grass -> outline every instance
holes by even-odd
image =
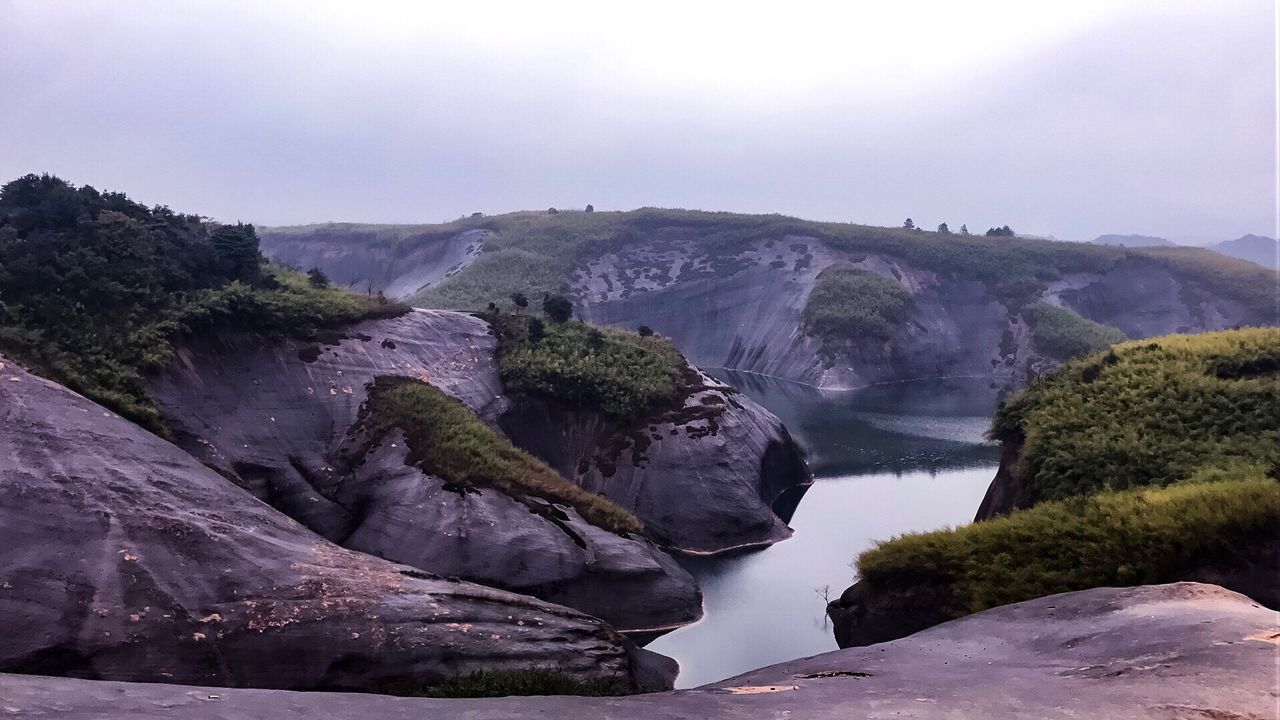
[[[409,450],[406,462],[457,487],[485,485],[517,499],[535,496],[572,507],[590,523],[615,533],[640,533],[643,529],[641,522],[631,513],[601,496],[587,491],[561,476],[541,461],[518,449],[482,421],[462,403],[429,384],[414,379],[395,376],[380,376],[369,387],[367,400],[361,409],[359,421],[369,447],[397,428],[403,431]]]
[[[713,259],[711,265],[723,274],[737,270],[733,258],[757,239],[780,239],[789,235],[815,238],[851,254],[883,253],[944,277],[980,280],[1006,302],[1018,305],[1034,300],[1050,282],[1070,273],[1107,271],[1120,261],[1132,260],[1157,263],[1186,280],[1242,303],[1260,318],[1272,317],[1277,303],[1273,275],[1263,268],[1197,248],[1126,248],[1024,238],[950,234],[852,224],[804,221],[779,215],[752,215],[668,209],[647,208],[626,212],[523,212],[423,226],[362,226],[340,225],[274,229],[268,232],[301,236],[322,234],[330,241],[347,234],[353,243],[370,242],[388,244],[404,255],[438,237],[470,229],[489,230],[482,254],[471,266],[412,299],[414,305],[476,311],[520,291],[532,298],[563,291],[581,261],[640,242],[658,233],[679,231]]]
[[[422,697],[441,698],[490,698],[514,696],[538,696],[555,695],[578,696],[614,696],[624,694],[616,684],[602,681],[591,682],[577,680],[561,671],[541,668],[530,668],[520,670],[498,671],[478,671],[467,675],[449,679],[436,685],[405,693]]]
[[[1104,490],[1176,483],[1216,468],[1254,467],[1268,469],[1280,466],[1280,329],[1260,328],[1161,338],[1121,344],[1106,352],[1074,360],[1005,402],[996,414],[991,433],[994,439],[1022,445],[1021,461],[1015,472],[1025,479],[1034,501],[1060,499]]]
[[[1202,568],[1227,568],[1239,562],[1250,547],[1267,543],[1280,533],[1280,484],[1256,472],[1235,480],[1113,492],[1046,503],[1007,516],[954,529],[900,536],[862,553],[856,563],[861,580],[871,592],[886,593],[920,587],[942,588],[950,603],[942,610],[952,617],[1051,594],[1103,586],[1126,586],[1185,580],[1186,573]]]
[[[500,372],[506,391],[529,393],[546,397],[575,408],[601,412],[621,424],[629,424],[682,397],[687,362],[668,340],[657,336],[643,337],[627,331],[594,327],[575,321],[561,323],[547,322],[542,339],[530,339],[528,316],[503,313],[488,313],[482,316],[492,324],[499,340]]]
[[[1063,360],[1104,350],[1112,345],[1126,341],[1127,337],[1118,328],[1088,320],[1069,309],[1034,301],[1023,308],[1022,315],[1031,327],[1033,340],[1037,350],[1050,357]]]
[[[898,283],[873,273],[852,268],[831,267],[821,272],[804,308],[803,317],[810,332],[826,338],[853,337],[867,337],[882,341],[890,338],[911,295]]]

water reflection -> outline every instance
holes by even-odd
[[[690,687],[721,679],[764,665],[836,649],[824,615],[825,597],[838,595],[852,580],[851,559],[876,540],[911,531],[931,529],[968,522],[994,473],[997,450],[983,438],[998,396],[981,382],[933,381],[881,386],[843,393],[823,393],[807,387],[729,371],[719,375],[780,416],[807,450],[817,480],[796,509],[790,523],[797,534],[791,539],[760,552],[728,558],[683,561],[700,582],[706,599],[704,620],[658,639],[647,647],[676,658],[683,668],[677,686]]]

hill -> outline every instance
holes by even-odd
[[[1280,329],[1251,329],[1126,343],[1068,364],[1002,404],[993,424],[992,436],[1003,443],[1002,465],[974,524],[951,530],[906,535],[883,542],[857,558],[858,582],[830,607],[839,638],[848,643],[874,642],[996,605],[1087,587],[1211,579],[1273,607],[1280,605],[1280,585],[1273,571],[1280,547]]]
[[[435,225],[401,226],[337,224],[264,229],[263,250],[280,261],[303,268],[319,266],[339,283],[367,291],[381,290],[424,307],[478,310],[492,302],[506,308],[513,292],[536,298],[546,293],[566,293],[580,318],[632,329],[644,324],[669,338],[696,364],[762,373],[833,389],[911,378],[963,375],[989,378],[1002,387],[1016,387],[1077,352],[1097,349],[1109,326],[1132,338],[1264,323],[1273,319],[1276,288],[1266,270],[1198,248],[1135,248],[804,221],[788,217],[647,208],[628,212],[522,212]],[[878,299],[872,315],[839,304],[842,289],[854,286]],[[1057,308],[1049,323],[1038,323],[1040,303]],[[1058,329],[1074,327],[1065,341]]]
[[[1262,236],[1247,234],[1242,237],[1208,246],[1208,249],[1221,254],[1255,263],[1266,268],[1277,269],[1277,240]]]

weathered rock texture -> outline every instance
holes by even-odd
[[[448,492],[441,481],[404,465],[404,443],[385,444],[362,462],[350,462],[342,452],[370,381],[380,375],[405,375],[430,382],[469,405],[480,417],[507,428],[516,444],[549,460],[570,478],[605,494],[637,514],[663,543],[702,550],[775,541],[790,532],[768,507],[776,484],[807,483],[809,476],[781,422],[745,398],[722,412],[717,433],[693,422],[661,425],[664,436],[648,462],[638,462],[607,423],[562,415],[541,418],[533,429],[524,421],[547,405],[536,400],[504,397],[495,359],[496,342],[484,321],[459,313],[421,310],[398,318],[361,323],[328,344],[264,343],[255,338],[223,336],[185,345],[175,365],[153,382],[152,390],[180,445],[264,499],[334,542],[428,570],[529,593],[595,614],[626,630],[656,630],[685,624],[700,616],[702,600],[691,577],[648,539],[601,532],[566,507],[539,513],[496,491]],[[608,447],[619,468],[611,482],[597,482],[596,448]],[[730,389],[717,386],[700,395],[729,395]],[[583,460],[596,474],[576,474]]]
[[[551,599],[596,615],[627,631],[672,628],[699,618],[702,599],[691,576],[651,542],[641,537],[621,537],[592,526],[570,508],[549,508],[542,514],[492,488],[452,493],[443,480],[406,465],[404,442],[383,443],[366,457],[351,458],[347,448],[367,386],[379,375],[404,375],[431,382],[490,421],[510,406],[502,394],[494,354],[495,342],[484,322],[460,313],[421,311],[397,318],[361,323],[327,344],[267,343],[252,337],[218,336],[182,347],[178,361],[152,383],[153,392],[180,445],[263,499],[335,543],[426,570]]]
[[[688,554],[711,554],[762,546],[790,537],[791,530],[771,507],[784,491],[807,485],[812,479],[797,447],[779,420],[731,387],[693,371],[697,389],[690,393],[680,408],[665,411],[633,427],[616,427],[599,413],[568,410],[554,402],[520,397],[499,422],[516,444],[541,457],[562,474],[628,508],[645,522],[647,532],[667,547]]]
[[[574,610],[482,586],[442,578],[333,545],[263,503],[178,448],[60,386],[34,376],[0,358],[0,671],[131,681],[193,683],[244,687],[368,689],[406,680],[430,682],[482,668],[562,667],[575,676],[619,681],[633,687],[669,683],[672,663],[636,648],[602,622]],[[15,682],[0,680],[0,695],[9,694]]]
[[[599,251],[583,250],[566,284],[579,315],[593,322],[632,328],[644,324],[671,338],[693,363],[703,367],[750,371],[835,390],[881,382],[944,377],[986,377],[999,388],[1021,387],[1033,376],[1058,363],[1035,347],[1030,327],[989,287],[980,281],[945,277],[892,255],[842,251],[815,237],[792,235],[770,237],[726,249],[707,239],[715,228],[648,226],[627,243],[602,243]],[[1176,274],[1155,257],[1122,257],[1105,272],[1075,274],[1050,283],[1042,299],[1069,308],[1090,319],[1119,328],[1133,338],[1274,322],[1273,316],[1258,317],[1238,303]],[[263,232],[264,252],[306,266],[316,264],[345,282],[386,288],[389,294],[408,299],[422,279],[466,270],[445,248],[471,247],[478,229],[460,236],[401,228],[408,239],[400,247],[354,225]],[[801,315],[820,272],[831,266],[856,267],[894,280],[912,295],[904,316],[887,342],[866,338],[824,339],[808,334]],[[367,248],[372,261],[355,258]]]
[[[55,678],[0,676],[0,700],[8,711],[31,717],[87,718],[114,717],[204,720],[236,717],[383,718],[466,717],[475,720],[509,720],[534,717],[603,717],[629,719],[722,718],[748,720],[789,717],[823,720],[898,718],[1032,718],[1114,720],[1268,720],[1276,718],[1280,687],[1274,671],[1280,618],[1243,597],[1212,586],[1182,583],[1126,589],[1103,588],[1049,597],[986,611],[886,645],[833,652],[777,665],[698,689],[619,698],[542,697],[477,700],[427,700],[341,694],[317,694],[91,682]]]

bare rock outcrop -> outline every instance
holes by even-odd
[[[483,668],[557,667],[578,678],[610,681],[633,688],[669,685],[674,663],[636,648],[603,622],[574,610],[487,587],[436,576],[336,546],[258,500],[181,449],[72,392],[0,358],[0,671],[124,681],[188,683],[237,687],[374,689],[398,682],[432,682]],[[9,695],[15,684],[9,677],[0,682],[0,695]]]
[[[828,720],[899,718],[1075,719],[1085,717],[1099,720],[1274,719],[1280,690],[1274,671],[1280,617],[1239,595],[1214,586],[1180,583],[1123,589],[1101,588],[1046,597],[979,613],[888,644],[832,652],[776,665],[697,689],[620,698],[535,697],[465,700],[430,700],[329,693],[230,690],[211,693],[208,688],[93,682],[55,678],[0,676],[0,699],[11,712],[37,717],[54,714],[67,720],[112,717],[206,720],[229,717],[306,717],[318,720],[357,717],[373,720],[413,717],[466,717],[475,720],[510,720],[533,717],[608,717],[616,720],[718,718],[733,720],[782,717]]]

